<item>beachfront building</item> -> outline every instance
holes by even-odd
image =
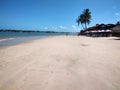
[[[95,26],[91,27],[86,30],[84,30],[84,34],[88,36],[97,37],[108,37],[113,35],[113,29],[111,28],[114,28],[114,32],[116,32],[117,33],[114,27],[117,25],[111,24],[96,24]],[[118,28],[117,26],[116,28]]]
[[[116,25],[113,29],[112,27],[112,36],[115,36],[120,37],[120,24]]]

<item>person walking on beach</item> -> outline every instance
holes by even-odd
[[[68,36],[68,33],[66,33],[66,36]]]

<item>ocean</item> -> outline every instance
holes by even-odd
[[[49,36],[57,36],[64,35],[65,37],[66,33],[52,33],[38,32],[0,32],[0,46],[6,46],[13,45],[24,42],[37,39],[41,39]],[[75,33],[69,33],[69,35],[78,35]]]

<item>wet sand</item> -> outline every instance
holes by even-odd
[[[120,40],[116,40],[114,37],[102,38],[98,38],[70,36],[58,36],[54,37],[51,37],[38,40],[31,41],[23,43],[17,45],[4,47],[0,48],[0,90],[120,90]]]

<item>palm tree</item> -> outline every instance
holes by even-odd
[[[78,27],[80,23],[84,31],[84,25],[83,27],[84,21],[84,14],[80,14],[82,15],[78,16],[78,19],[75,21],[78,23]]]
[[[87,24],[88,26],[91,21],[91,11],[90,13],[89,9],[84,9],[83,13],[84,15],[84,19],[85,29],[87,29]]]
[[[91,21],[91,11],[90,13],[89,9],[84,9],[83,13],[81,15],[80,13],[80,17],[79,15],[77,20],[76,20],[78,24],[78,27],[81,22],[81,26],[82,26],[84,30],[87,29],[87,24],[88,26]],[[83,24],[84,24],[84,25],[83,26]]]

